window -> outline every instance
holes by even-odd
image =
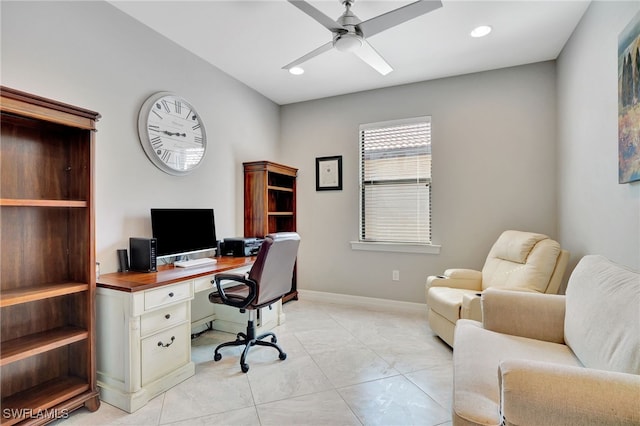
[[[431,117],[426,116],[408,119],[360,125],[360,242],[371,242],[431,244]]]

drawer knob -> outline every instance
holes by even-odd
[[[160,347],[164,347],[166,348],[170,346],[174,341],[175,340],[175,336],[172,336],[170,342],[166,344],[163,344],[162,341],[159,341],[157,345]]]
[[[169,297],[173,297],[174,295],[173,291],[172,293],[171,291],[168,295]]]
[[[166,314],[165,317],[165,319],[168,319],[166,320],[170,319],[171,315],[170,314]]]

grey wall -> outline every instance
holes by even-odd
[[[556,113],[555,62],[536,64],[390,88],[284,106],[281,113],[282,162],[301,168],[298,183],[298,228],[304,240],[300,255],[299,286],[304,289],[423,303],[425,277],[452,267],[481,268],[490,247],[504,229],[516,229],[536,231],[556,237]],[[443,246],[439,255],[352,251],[348,241],[358,240],[358,124],[410,117],[432,115],[433,189],[433,243]],[[343,191],[315,192],[315,157],[343,155]],[[400,271],[400,281],[391,281],[394,268]]]
[[[600,253],[629,266],[640,267],[640,184],[617,185],[617,34],[640,8],[636,2],[594,2],[559,59],[557,64],[549,62],[421,83],[279,107],[252,90],[103,2],[1,2],[1,84],[98,111],[104,116],[98,124],[96,163],[97,256],[105,273],[117,269],[115,249],[127,247],[128,236],[150,236],[148,209],[157,206],[214,207],[220,237],[242,234],[242,161],[268,159],[299,167],[299,230],[303,237],[299,268],[299,286],[308,289],[424,303],[424,277],[454,266],[480,268],[490,246],[504,228],[528,229],[552,235],[573,252],[572,262],[585,253]],[[358,237],[358,124],[426,114],[432,115],[434,168],[433,216],[434,242],[443,246],[440,255],[385,253],[352,251],[348,242]],[[178,92],[202,111],[211,145],[203,166],[188,177],[172,177],[161,172],[147,160],[136,135],[137,111],[146,97],[160,89]],[[344,155],[344,191],[315,192],[315,156]],[[400,269],[400,281],[391,281],[391,270]]]
[[[617,39],[620,32],[640,10],[640,2],[604,2],[598,1],[592,3],[558,59],[558,113],[559,201],[558,218],[560,240],[573,253],[571,267],[585,254],[602,254],[617,262],[640,270],[640,183],[618,184],[618,155],[617,98],[618,76]]]
[[[275,160],[279,138],[279,107],[267,99],[104,2],[1,2],[2,60],[2,84],[11,87],[97,111],[103,115],[98,125],[96,153],[96,245],[102,273],[117,270],[116,248],[127,248],[129,236],[151,236],[149,213],[150,207],[214,207],[219,237],[243,235],[242,161]],[[174,91],[190,101],[200,112],[205,124],[209,141],[209,149],[202,166],[189,176],[177,177],[162,173],[146,157],[137,137],[137,115],[143,100],[156,91]]]

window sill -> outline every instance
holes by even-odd
[[[350,241],[352,250],[373,251],[392,252],[415,253],[435,254],[439,254],[441,246],[437,245],[425,244],[403,243],[373,242]]]

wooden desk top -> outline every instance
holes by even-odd
[[[171,265],[158,266],[158,272],[120,272],[101,275],[97,281],[98,287],[127,292],[134,292],[141,291],[195,278],[211,275],[246,266],[251,266],[255,261],[256,257],[230,257],[225,256],[216,258],[217,262],[212,265],[206,265],[188,268],[175,267]]]

